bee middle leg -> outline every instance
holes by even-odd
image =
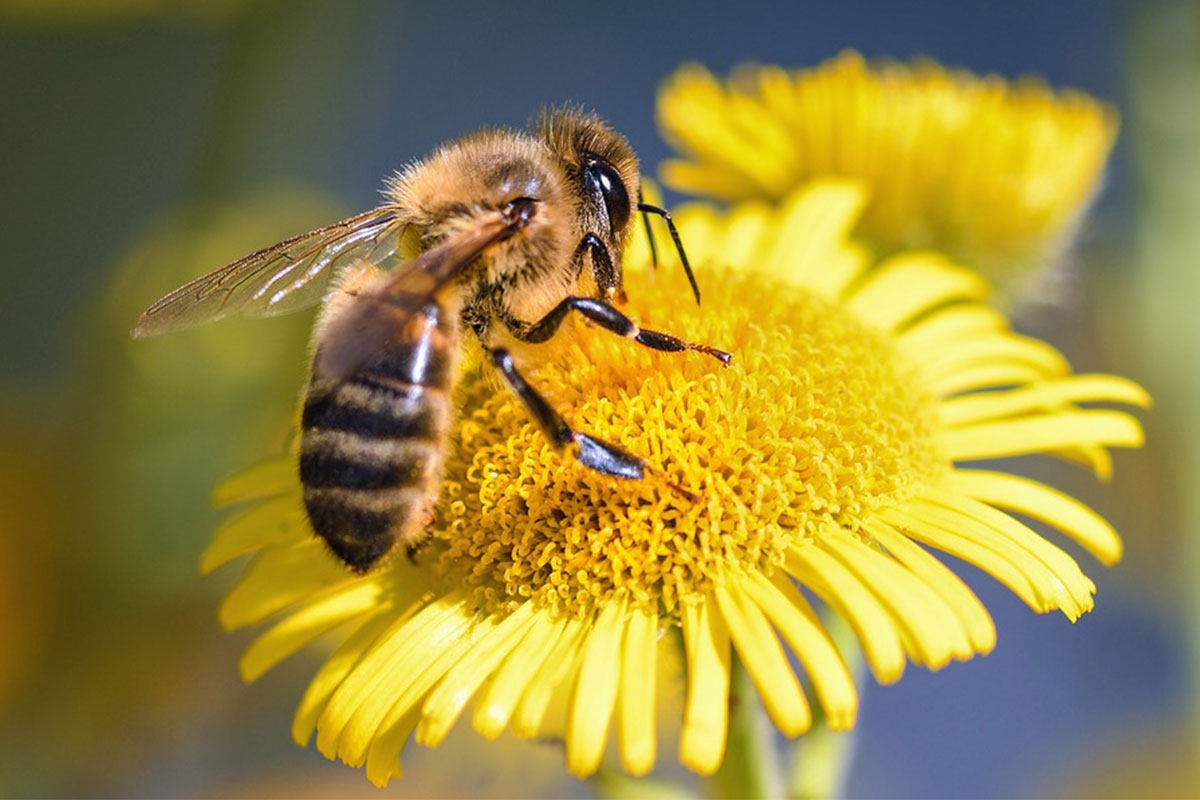
[[[731,354],[705,345],[691,343],[667,333],[640,328],[627,316],[607,302],[591,298],[568,296],[540,320],[531,324],[524,324],[512,319],[504,320],[511,332],[520,340],[532,343],[540,343],[548,340],[555,332],[568,313],[576,312],[605,329],[655,350],[670,352],[693,350],[712,356],[728,366],[732,359]]]
[[[572,430],[563,418],[524,378],[518,371],[510,354],[506,349],[488,349],[491,361],[511,389],[525,405],[547,438],[560,450],[570,444],[577,445],[576,458],[585,466],[601,473],[626,479],[641,480],[645,474],[646,461],[618,446]]]

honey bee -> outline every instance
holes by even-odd
[[[308,520],[336,557],[358,573],[368,571],[403,543],[411,556],[427,536],[452,419],[451,395],[464,338],[473,338],[555,447],[596,472],[627,479],[643,480],[647,462],[622,448],[575,430],[522,376],[505,344],[506,337],[533,344],[546,342],[572,311],[606,330],[658,351],[698,351],[729,364],[730,354],[639,326],[612,304],[624,301],[622,255],[635,227],[634,211],[665,218],[698,304],[701,296],[669,212],[641,201],[639,164],[628,142],[595,115],[571,108],[544,112],[528,131],[486,130],[440,147],[427,159],[410,164],[389,181],[381,207],[269,246],[182,286],[148,307],[131,330],[135,338],[154,336],[239,313],[251,316],[273,316],[324,301],[312,337],[312,367],[302,411],[299,470]]]

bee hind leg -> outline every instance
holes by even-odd
[[[510,388],[526,406],[548,439],[560,450],[570,444],[576,444],[576,458],[585,466],[598,472],[625,479],[640,480],[644,478],[646,465],[644,460],[618,446],[572,430],[563,418],[523,377],[517,369],[510,354],[504,349],[489,350],[491,360]]]

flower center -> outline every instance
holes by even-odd
[[[436,569],[447,582],[474,590],[481,610],[500,610],[528,598],[566,613],[583,615],[622,593],[637,603],[654,603],[669,616],[732,566],[770,570],[791,543],[834,525],[854,529],[881,504],[901,502],[932,481],[947,463],[935,444],[935,401],[920,390],[890,345],[847,311],[806,290],[766,284],[761,275],[705,270],[706,304],[697,310],[685,293],[654,284],[656,275],[645,275],[628,310],[641,324],[733,352],[735,361],[729,369],[697,353],[656,353],[586,325],[564,326],[562,347],[543,357],[534,349],[524,361],[531,381],[576,429],[621,446],[648,461],[644,481],[619,480],[592,472],[550,446],[517,400],[479,370],[467,371],[458,389],[459,408],[474,409],[460,420],[448,456],[435,536],[444,542]]]

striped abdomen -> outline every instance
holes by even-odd
[[[314,377],[309,387],[302,417],[300,475],[307,512],[314,531],[327,542],[334,554],[356,571],[366,571],[401,543],[412,546],[424,536],[441,477],[442,452],[450,421],[450,395],[458,332],[433,300],[419,312],[409,318],[386,347],[345,380],[324,380]]]

